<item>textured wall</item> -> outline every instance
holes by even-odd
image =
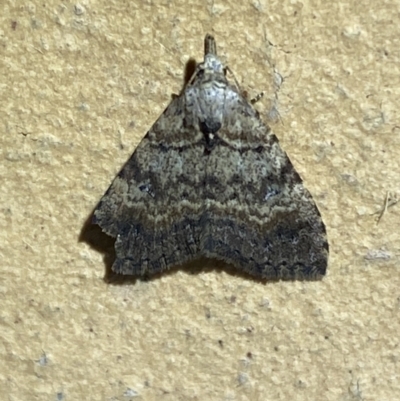
[[[47,2],[4,1],[0,18],[0,300],[0,395],[5,399],[76,400],[81,399],[128,400],[138,395],[145,400],[400,400],[398,335],[400,331],[399,204],[389,207],[377,224],[385,199],[399,195],[400,111],[400,29],[395,17],[400,11],[400,2],[353,1],[335,4],[330,2],[200,1],[123,2],[119,1]],[[328,274],[322,281],[264,283],[236,273],[222,265],[202,262],[147,281],[122,280],[108,273],[110,244],[87,221],[104,191],[174,94],[183,88],[185,65],[192,56],[199,62],[203,56],[203,37],[208,31],[216,37],[219,54],[251,97],[265,90],[265,97],[255,106],[270,124],[317,203],[327,227],[330,249]]]

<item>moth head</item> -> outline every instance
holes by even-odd
[[[219,58],[213,54],[206,54],[203,62],[197,65],[196,71],[194,75],[197,79],[203,79],[203,77],[207,79],[207,77],[214,79],[218,79],[215,77],[218,75],[225,76],[225,69]]]

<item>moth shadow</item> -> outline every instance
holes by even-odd
[[[196,60],[192,58],[189,58],[185,65],[184,71],[183,84],[182,88],[179,94],[172,94],[171,97],[173,99],[181,96],[185,90],[187,85],[190,81],[190,80],[195,73],[197,64]]]
[[[167,271],[163,272],[162,275],[167,275],[174,274],[179,271],[183,271],[190,275],[197,275],[201,273],[221,273],[223,272],[233,277],[239,277],[239,278],[252,281],[256,283],[268,284],[280,281],[279,279],[267,279],[254,276],[244,271],[238,269],[233,265],[228,263],[221,260],[203,257],[192,260],[180,265],[175,266]]]
[[[190,57],[186,63],[184,71],[184,83],[182,91],[184,91],[185,86],[186,86],[194,74],[196,70],[197,64],[196,60]]]
[[[112,273],[112,266],[114,261],[116,257],[114,245],[115,243],[115,239],[105,234],[100,227],[96,224],[92,223],[94,212],[94,208],[83,225],[77,242],[84,242],[88,244],[91,248],[103,254],[103,260],[105,265],[106,271],[106,276],[108,272]]]

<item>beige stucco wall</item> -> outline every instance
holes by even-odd
[[[145,1],[28,2],[4,0],[0,17],[0,366],[0,399],[19,400],[127,400],[135,398],[154,400],[400,400],[400,240],[399,229],[400,203],[389,208],[377,225],[376,219],[388,192],[399,195],[400,169],[400,54],[399,1],[378,2],[371,0],[342,2],[308,1]],[[96,230],[86,224],[93,209],[115,175],[174,94],[181,91],[185,66],[190,57],[202,60],[203,38],[208,31],[216,36],[219,53],[251,97],[265,90],[266,95],[256,106],[266,120],[275,106],[281,115],[272,122],[273,128],[318,204],[327,227],[331,250],[328,276],[321,282],[263,283],[210,265],[191,274],[183,268],[150,281],[105,280],[106,266]]]

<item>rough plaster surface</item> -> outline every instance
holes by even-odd
[[[399,195],[400,169],[400,51],[399,2],[353,1],[345,2],[188,1],[134,2],[104,1],[60,2],[25,2],[5,0],[0,17],[0,302],[0,397],[6,400],[69,400],[90,399],[113,400],[271,400],[400,400],[400,259],[399,204],[389,207],[377,225],[376,219],[388,192]],[[266,96],[256,106],[264,118],[274,117],[273,129],[316,200],[327,226],[331,250],[328,275],[322,282],[263,283],[208,263],[206,269],[180,269],[150,281],[104,280],[108,264],[103,247],[93,246],[98,236],[87,223],[93,208],[127,158],[175,93],[181,91],[186,62],[191,58],[202,59],[203,39],[207,31],[216,36],[220,54],[250,96],[265,90]]]

